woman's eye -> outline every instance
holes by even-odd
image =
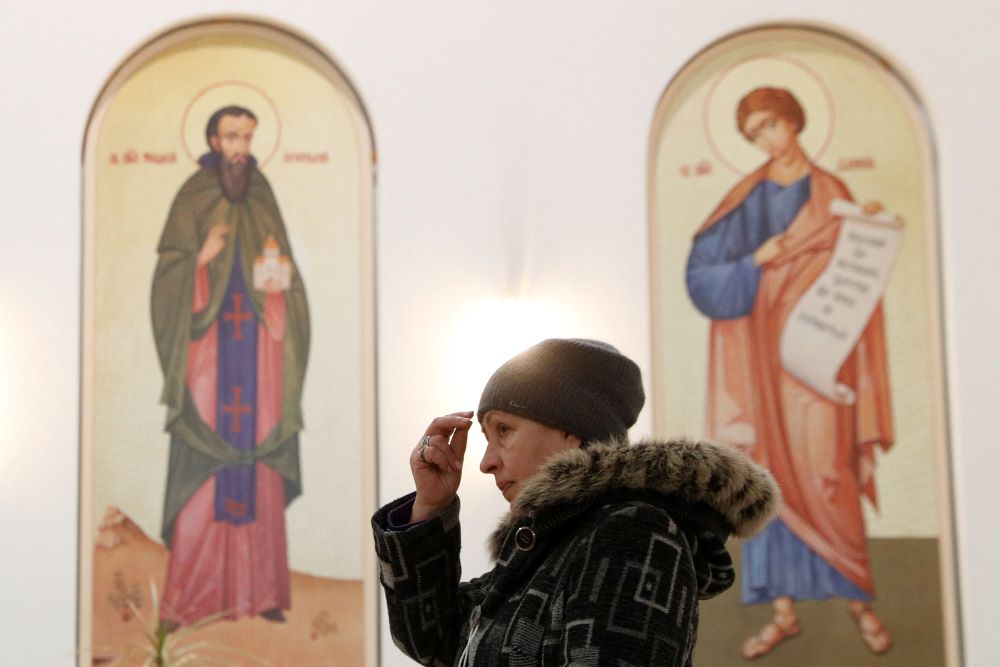
[[[508,426],[502,424],[497,427],[498,435],[502,436],[506,435],[509,431],[510,430]]]

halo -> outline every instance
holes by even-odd
[[[744,175],[762,164],[762,153],[741,134],[736,126],[736,111],[741,98],[755,88],[767,86],[787,89],[797,98],[805,112],[806,124],[799,136],[799,142],[812,161],[818,161],[830,145],[835,125],[835,110],[833,97],[823,79],[812,69],[797,59],[783,54],[766,53],[754,55],[736,62],[720,72],[710,87],[704,103],[703,116],[704,132],[711,150],[722,163],[738,174]]]
[[[181,120],[181,141],[184,151],[192,162],[196,162],[202,151],[196,153],[191,149],[198,146],[207,148],[205,137],[205,129],[209,119],[214,112],[223,107],[233,105],[242,106],[252,111],[258,121],[254,132],[253,145],[259,149],[256,154],[263,157],[258,160],[262,167],[276,154],[280,143],[281,133],[280,115],[272,99],[260,88],[247,82],[235,80],[227,80],[210,84],[196,93],[186,107]]]

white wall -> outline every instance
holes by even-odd
[[[669,78],[698,48],[733,29],[773,19],[816,20],[849,29],[873,41],[907,70],[927,101],[940,149],[946,306],[949,318],[955,463],[967,665],[1000,665],[1000,640],[990,619],[1000,587],[994,565],[1000,558],[1000,541],[990,529],[1000,495],[995,398],[1000,359],[996,248],[1000,247],[1000,163],[986,151],[1000,149],[997,28],[1000,6],[985,0],[926,7],[903,0],[850,0],[812,5],[788,0],[600,3],[575,1],[437,2],[407,0],[299,2],[290,7],[266,0],[129,3],[93,0],[87,3],[7,2],[0,11],[1,126],[7,133],[2,173],[3,216],[0,229],[0,566],[0,665],[72,665],[75,601],[81,141],[89,108],[112,68],[139,43],[173,23],[209,13],[244,12],[275,18],[309,34],[334,54],[357,85],[373,119],[380,160],[377,222],[381,500],[409,490],[406,454],[433,414],[475,407],[475,387],[492,360],[476,360],[474,343],[509,327],[509,315],[473,319],[481,302],[502,297],[522,248],[533,256],[527,293],[542,302],[558,301],[563,317],[541,333],[579,334],[610,340],[650,370],[644,183],[647,133],[655,103]],[[500,505],[486,500],[466,541],[466,571],[485,567],[479,544]],[[464,493],[468,506],[491,494],[488,482],[470,480]],[[384,664],[405,664],[390,644],[383,642]],[[644,412],[636,431],[648,432],[651,421]]]

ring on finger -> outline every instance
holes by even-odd
[[[430,444],[430,439],[431,439],[429,435],[425,435],[421,438],[420,443],[419,457],[421,461],[426,464],[429,463],[425,457],[425,451]]]

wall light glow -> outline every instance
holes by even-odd
[[[562,309],[554,304],[523,298],[508,298],[501,300],[479,302],[458,313],[458,318],[452,329],[454,333],[444,357],[449,361],[448,384],[444,389],[443,397],[461,409],[474,409],[484,385],[498,366],[516,354],[545,338],[570,336],[573,324]]]
[[[508,298],[475,302],[457,312],[451,328],[452,334],[443,343],[448,346],[441,354],[444,370],[439,387],[442,411],[475,410],[486,382],[498,367],[510,358],[544,339],[579,335],[576,322],[559,305],[525,298]],[[486,448],[486,441],[477,423],[470,432],[465,458],[467,467],[462,479],[462,500],[484,517],[494,517],[507,509],[507,504],[497,490],[492,476],[480,474],[478,468]],[[469,526],[466,537],[472,543],[482,543],[490,529],[492,519],[480,525]]]
[[[575,334],[575,323],[558,305],[524,298],[508,298],[477,302],[458,312],[443,354],[445,368],[440,389],[443,411],[475,410],[483,388],[494,371],[511,357],[546,338],[571,336]],[[477,505],[492,508],[491,516],[506,508],[506,504],[496,490],[492,477],[479,474],[476,468],[485,451],[486,441],[476,423],[470,432],[466,460],[474,474],[467,474],[462,478],[463,498]]]
[[[16,477],[15,472],[17,461],[18,446],[26,441],[24,425],[15,421],[24,421],[23,413],[15,403],[23,401],[26,393],[23,388],[31,383],[31,379],[25,371],[24,362],[18,360],[17,353],[24,355],[25,350],[18,351],[16,345],[24,342],[19,340],[18,331],[8,322],[0,326],[0,431],[4,436],[0,443],[0,491],[5,491],[10,488]],[[23,389],[19,394],[15,389],[18,385]],[[9,321],[14,322],[19,321],[16,317]],[[7,493],[0,493],[1,498]]]
[[[0,329],[0,432],[5,433],[4,444],[0,444],[0,479],[4,479],[4,473],[8,466],[8,458],[13,447],[14,439],[11,435],[7,410],[11,398],[10,384],[14,382],[13,373],[5,352],[10,349],[7,332],[8,325],[2,325]]]
[[[8,286],[0,283],[0,293],[5,297],[0,303],[0,312],[5,312],[5,318],[0,327],[0,432],[3,436],[0,440],[0,504],[10,507],[19,490],[32,482],[23,473],[22,466],[34,460],[27,452],[39,450],[26,445],[38,439],[32,430],[42,419],[38,413],[44,410],[48,413],[50,406],[37,391],[39,371],[38,358],[44,358],[47,352],[41,349],[38,337],[32,335],[32,320],[21,304],[10,297],[14,290],[5,290]]]

